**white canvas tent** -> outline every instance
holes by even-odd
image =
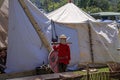
[[[7,35],[8,21],[8,0],[0,0],[0,48],[6,47],[7,45]]]
[[[85,12],[83,11],[72,3],[67,3],[67,4],[52,12],[48,14],[48,18],[49,18],[57,22],[62,23],[81,23],[82,21],[82,23],[88,20],[94,21],[95,23],[95,19]]]
[[[120,55],[118,51],[117,50],[119,44],[118,35],[118,30],[115,23],[108,24],[106,23],[97,23],[94,18],[91,17],[91,16],[84,12],[72,3],[67,3],[67,4],[56,10],[52,12],[47,15],[49,19],[51,19],[55,22],[59,23],[59,25],[65,25],[61,27],[60,28],[57,24],[56,27],[56,31],[58,35],[63,34],[64,34],[69,37],[70,37],[69,41],[73,43],[70,45],[71,51],[71,64],[87,63],[91,62],[98,63],[105,63],[111,61],[113,61],[120,62]],[[67,27],[64,27],[65,26]]]
[[[9,22],[8,39],[8,43],[7,64],[6,62],[7,69],[5,70],[7,73],[16,72],[20,72],[30,70],[36,69],[34,68],[38,67],[44,63],[45,64],[49,63],[48,62],[48,51],[41,39],[39,37],[33,26],[35,26],[30,22],[32,22],[24,10],[25,7],[23,9],[22,6],[20,3],[20,1],[24,2],[26,4],[23,6],[28,6],[27,7],[30,12],[30,14],[29,15],[33,17],[35,20],[34,24],[39,26],[38,32],[40,28],[40,30],[41,30],[44,35],[48,35],[49,31],[48,26],[49,28],[50,23],[47,17],[42,14],[29,0],[10,0],[9,11]],[[25,10],[27,10],[26,8]]]
[[[72,14],[74,17],[68,15],[68,16],[65,17],[68,17],[68,19],[63,16],[62,16],[62,13],[61,16],[60,15],[58,15],[60,19],[62,20],[60,23],[58,20],[56,21],[56,18],[52,18],[56,23],[55,24],[57,35],[66,34],[69,39],[68,41],[73,43],[70,45],[70,48],[71,48],[71,62],[70,62],[70,65],[78,64],[83,62],[92,62],[92,59],[91,59],[91,50],[94,50],[92,52],[93,53],[93,57],[95,62],[100,62],[101,63],[113,60],[112,61],[115,60],[115,61],[120,61],[119,59],[119,53],[116,51],[116,48],[118,43],[117,30],[116,27],[114,27],[114,24],[107,25],[101,23],[92,23],[95,22],[95,20],[87,14],[85,12],[82,12],[82,13],[84,16],[87,16],[84,19],[80,17],[81,15],[78,14],[77,18],[79,16],[80,18],[78,20],[75,15],[77,13],[77,11],[75,11],[74,15]],[[30,19],[24,10],[25,7],[23,9],[18,0],[10,0],[10,5],[9,6],[8,54],[7,54],[7,63],[6,66],[7,66],[7,69],[5,70],[7,73],[11,72],[20,72],[34,69],[43,64],[43,62],[46,64],[48,63],[48,54],[49,52],[43,43],[41,38],[40,39],[33,26],[34,26]],[[51,26],[50,26],[50,20],[45,16],[29,0],[24,0],[25,4],[27,6],[30,12],[31,15],[35,19],[36,22],[34,23],[38,25],[38,27],[42,30],[43,33],[48,40],[50,42],[51,41]],[[89,22],[89,25],[87,20],[90,20],[94,22]],[[76,6],[74,4],[70,3],[72,6]],[[61,22],[64,21],[64,19],[66,19],[66,21],[65,22]],[[90,44],[93,44],[91,49],[91,47]],[[74,7],[75,10],[77,7]],[[91,33],[91,37],[89,33]],[[67,10],[66,8],[64,11]],[[62,18],[65,18],[62,20]],[[78,11],[79,9],[77,9]],[[51,17],[49,17],[51,19]],[[90,28],[89,26],[91,26]],[[113,58],[116,57],[116,58]],[[69,20],[70,19],[70,21]]]

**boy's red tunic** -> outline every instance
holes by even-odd
[[[70,50],[69,45],[65,44],[61,44],[61,43],[57,46],[53,46],[53,49],[58,51],[58,62],[60,63],[69,64],[70,58],[71,60],[70,55]]]

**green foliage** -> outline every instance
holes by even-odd
[[[120,2],[119,0],[117,7],[117,11],[120,12]]]
[[[60,0],[58,1],[54,0],[50,0],[52,1],[48,0],[50,1],[48,5],[48,11],[46,12],[50,12],[64,5],[67,1],[68,0]]]
[[[31,2],[32,2],[39,8],[41,8],[45,10],[46,12],[50,12],[62,6],[67,3],[68,0],[31,0]],[[39,4],[39,5],[38,6],[38,4]]]
[[[74,5],[75,4],[79,7],[83,9],[84,11],[88,12],[92,12],[93,14],[93,12],[108,11],[117,11],[115,12],[120,11],[120,0],[72,0],[74,1]],[[43,9],[47,12],[50,12],[62,6],[68,2],[68,0],[30,0],[35,4],[36,4],[38,8],[42,8]]]
[[[90,7],[83,8],[81,9],[88,13],[94,13],[101,12],[103,10],[101,8],[92,6]]]

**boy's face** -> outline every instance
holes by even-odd
[[[66,42],[66,38],[60,38],[60,43],[65,44]]]

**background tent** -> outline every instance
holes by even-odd
[[[26,14],[25,14],[24,10],[21,6],[18,0],[10,0],[9,11],[9,22],[8,39],[8,48],[7,61],[7,65],[6,63],[7,69],[5,70],[7,73],[14,72],[20,72],[30,70],[36,69],[34,68],[38,67],[44,63],[45,64],[49,63],[48,62],[48,52],[38,35]],[[29,0],[24,0],[25,4],[28,8],[30,12],[34,18],[36,22],[36,24],[38,24],[40,29],[41,29],[44,35],[49,35],[49,31],[48,27],[50,24],[48,18],[43,15]]]
[[[65,25],[63,26],[55,26],[57,34],[60,35],[60,34],[64,34],[69,37],[70,37],[69,41],[73,43],[70,45],[71,49],[71,64],[87,63],[91,62],[98,63],[105,63],[111,61],[113,61],[120,62],[120,55],[118,51],[117,50],[119,42],[118,37],[118,30],[115,23],[111,24],[103,23],[97,23],[94,18],[91,17],[91,16],[84,12],[72,3],[67,3],[67,4],[56,10],[52,12],[47,15],[49,19],[51,19],[55,22],[59,23],[59,25]]]
[[[7,35],[8,21],[8,0],[0,0],[0,48],[6,47],[7,45]]]
[[[48,14],[48,18],[60,23],[81,23],[82,21],[82,23],[88,20],[94,21],[95,23],[95,19],[91,16],[85,12],[83,11],[72,3],[67,3],[67,4],[56,10]]]

